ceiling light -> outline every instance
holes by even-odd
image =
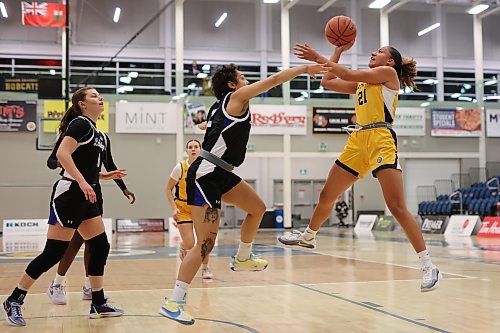
[[[440,22],[436,23],[420,31],[419,31],[417,35],[420,36],[421,36],[439,27],[440,27],[440,23],[438,23]]]
[[[369,8],[377,9],[385,7],[385,6],[391,2],[391,0],[374,0],[369,6]]]
[[[465,96],[461,96],[457,98],[459,99],[458,100],[471,102],[473,99],[470,97]]]
[[[428,102],[424,102],[419,105],[422,107],[426,107],[430,105],[430,103]]]
[[[324,92],[324,88],[325,87],[321,86],[319,88],[313,91],[313,93],[322,93]]]
[[[138,72],[134,71],[135,72],[130,72],[128,73],[128,77],[132,78],[134,79],[138,77]]]
[[[228,12],[224,12],[219,18],[216,22],[215,25],[216,28],[218,28],[223,22],[226,18],[228,14],[226,13]]]
[[[209,64],[206,64],[202,66],[202,70],[205,71],[210,71],[211,67]]]
[[[491,79],[487,81],[483,84],[486,86],[493,85],[497,83],[497,80],[495,79]]]
[[[438,80],[434,79],[427,79],[422,82],[424,84],[428,84],[432,85],[433,84],[437,84],[438,82]]]
[[[8,16],[6,8],[3,2],[0,2],[0,11],[2,15],[4,18],[8,18]]]
[[[209,76],[208,75],[207,73],[198,73],[196,77],[202,79],[203,79]]]
[[[304,101],[305,99],[305,97],[303,96],[298,96],[300,97],[296,97],[295,100],[295,101],[300,102]]]
[[[49,71],[50,75],[55,75],[56,73],[57,72],[53,69],[52,69]]]
[[[461,93],[453,93],[451,96],[451,98],[457,98],[462,95],[461,94]]]
[[[263,0],[263,3],[270,4],[274,4],[279,2],[279,0]]]
[[[116,23],[118,23],[120,17],[121,9],[122,8],[116,7],[115,10],[113,20]]]
[[[489,8],[489,5],[485,4],[479,4],[471,8],[467,11],[469,15],[470,14],[473,15],[478,14]]]
[[[125,77],[120,77],[119,81],[122,83],[126,84],[130,84],[132,80],[132,78],[128,76],[123,76]]]

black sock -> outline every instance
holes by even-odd
[[[11,296],[8,297],[8,300],[12,302],[12,301],[16,302],[20,304],[23,304],[23,301],[28,291],[20,289],[17,286],[13,291],[11,295]]]
[[[96,305],[103,305],[105,302],[104,292],[102,288],[100,290],[96,291],[92,290],[92,303]]]

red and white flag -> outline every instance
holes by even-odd
[[[59,3],[37,2],[31,2],[21,1],[22,11],[22,21],[23,25],[37,26],[44,27],[64,27],[66,23],[66,18],[65,5]]]

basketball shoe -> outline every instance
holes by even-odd
[[[65,288],[63,285],[57,284],[55,285],[53,281],[52,282],[47,291],[47,294],[53,304],[58,305],[66,305],[67,303]]]
[[[311,249],[315,249],[316,247],[316,242],[315,238],[309,239],[311,240],[306,240],[303,235],[299,230],[293,230],[293,231],[289,233],[285,233],[285,234],[278,237],[278,241],[284,245],[300,247]]]
[[[89,317],[92,319],[97,319],[105,317],[113,317],[122,316],[124,313],[124,311],[115,307],[112,306],[107,303],[100,305],[91,304],[90,309]]]
[[[165,304],[160,307],[159,313],[164,316],[185,325],[191,325],[195,323],[195,319],[191,315],[184,310],[185,300],[176,301],[165,299]]]
[[[257,256],[252,253],[251,252],[250,257],[250,258],[244,261],[242,261],[238,260],[236,256],[233,256],[230,265],[231,270],[236,271],[261,271],[268,267],[268,262],[267,260],[258,258]]]
[[[426,292],[431,291],[438,288],[439,284],[443,277],[439,270],[435,265],[433,265],[426,267],[422,267],[423,276],[422,277],[421,288],[421,292]]]
[[[26,324],[21,311],[21,307],[23,303],[19,303],[14,301],[5,300],[2,305],[2,311],[6,320],[9,325],[14,326],[25,326]]]

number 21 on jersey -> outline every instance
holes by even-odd
[[[363,105],[367,103],[366,92],[366,91],[364,88],[358,92],[358,105]]]

